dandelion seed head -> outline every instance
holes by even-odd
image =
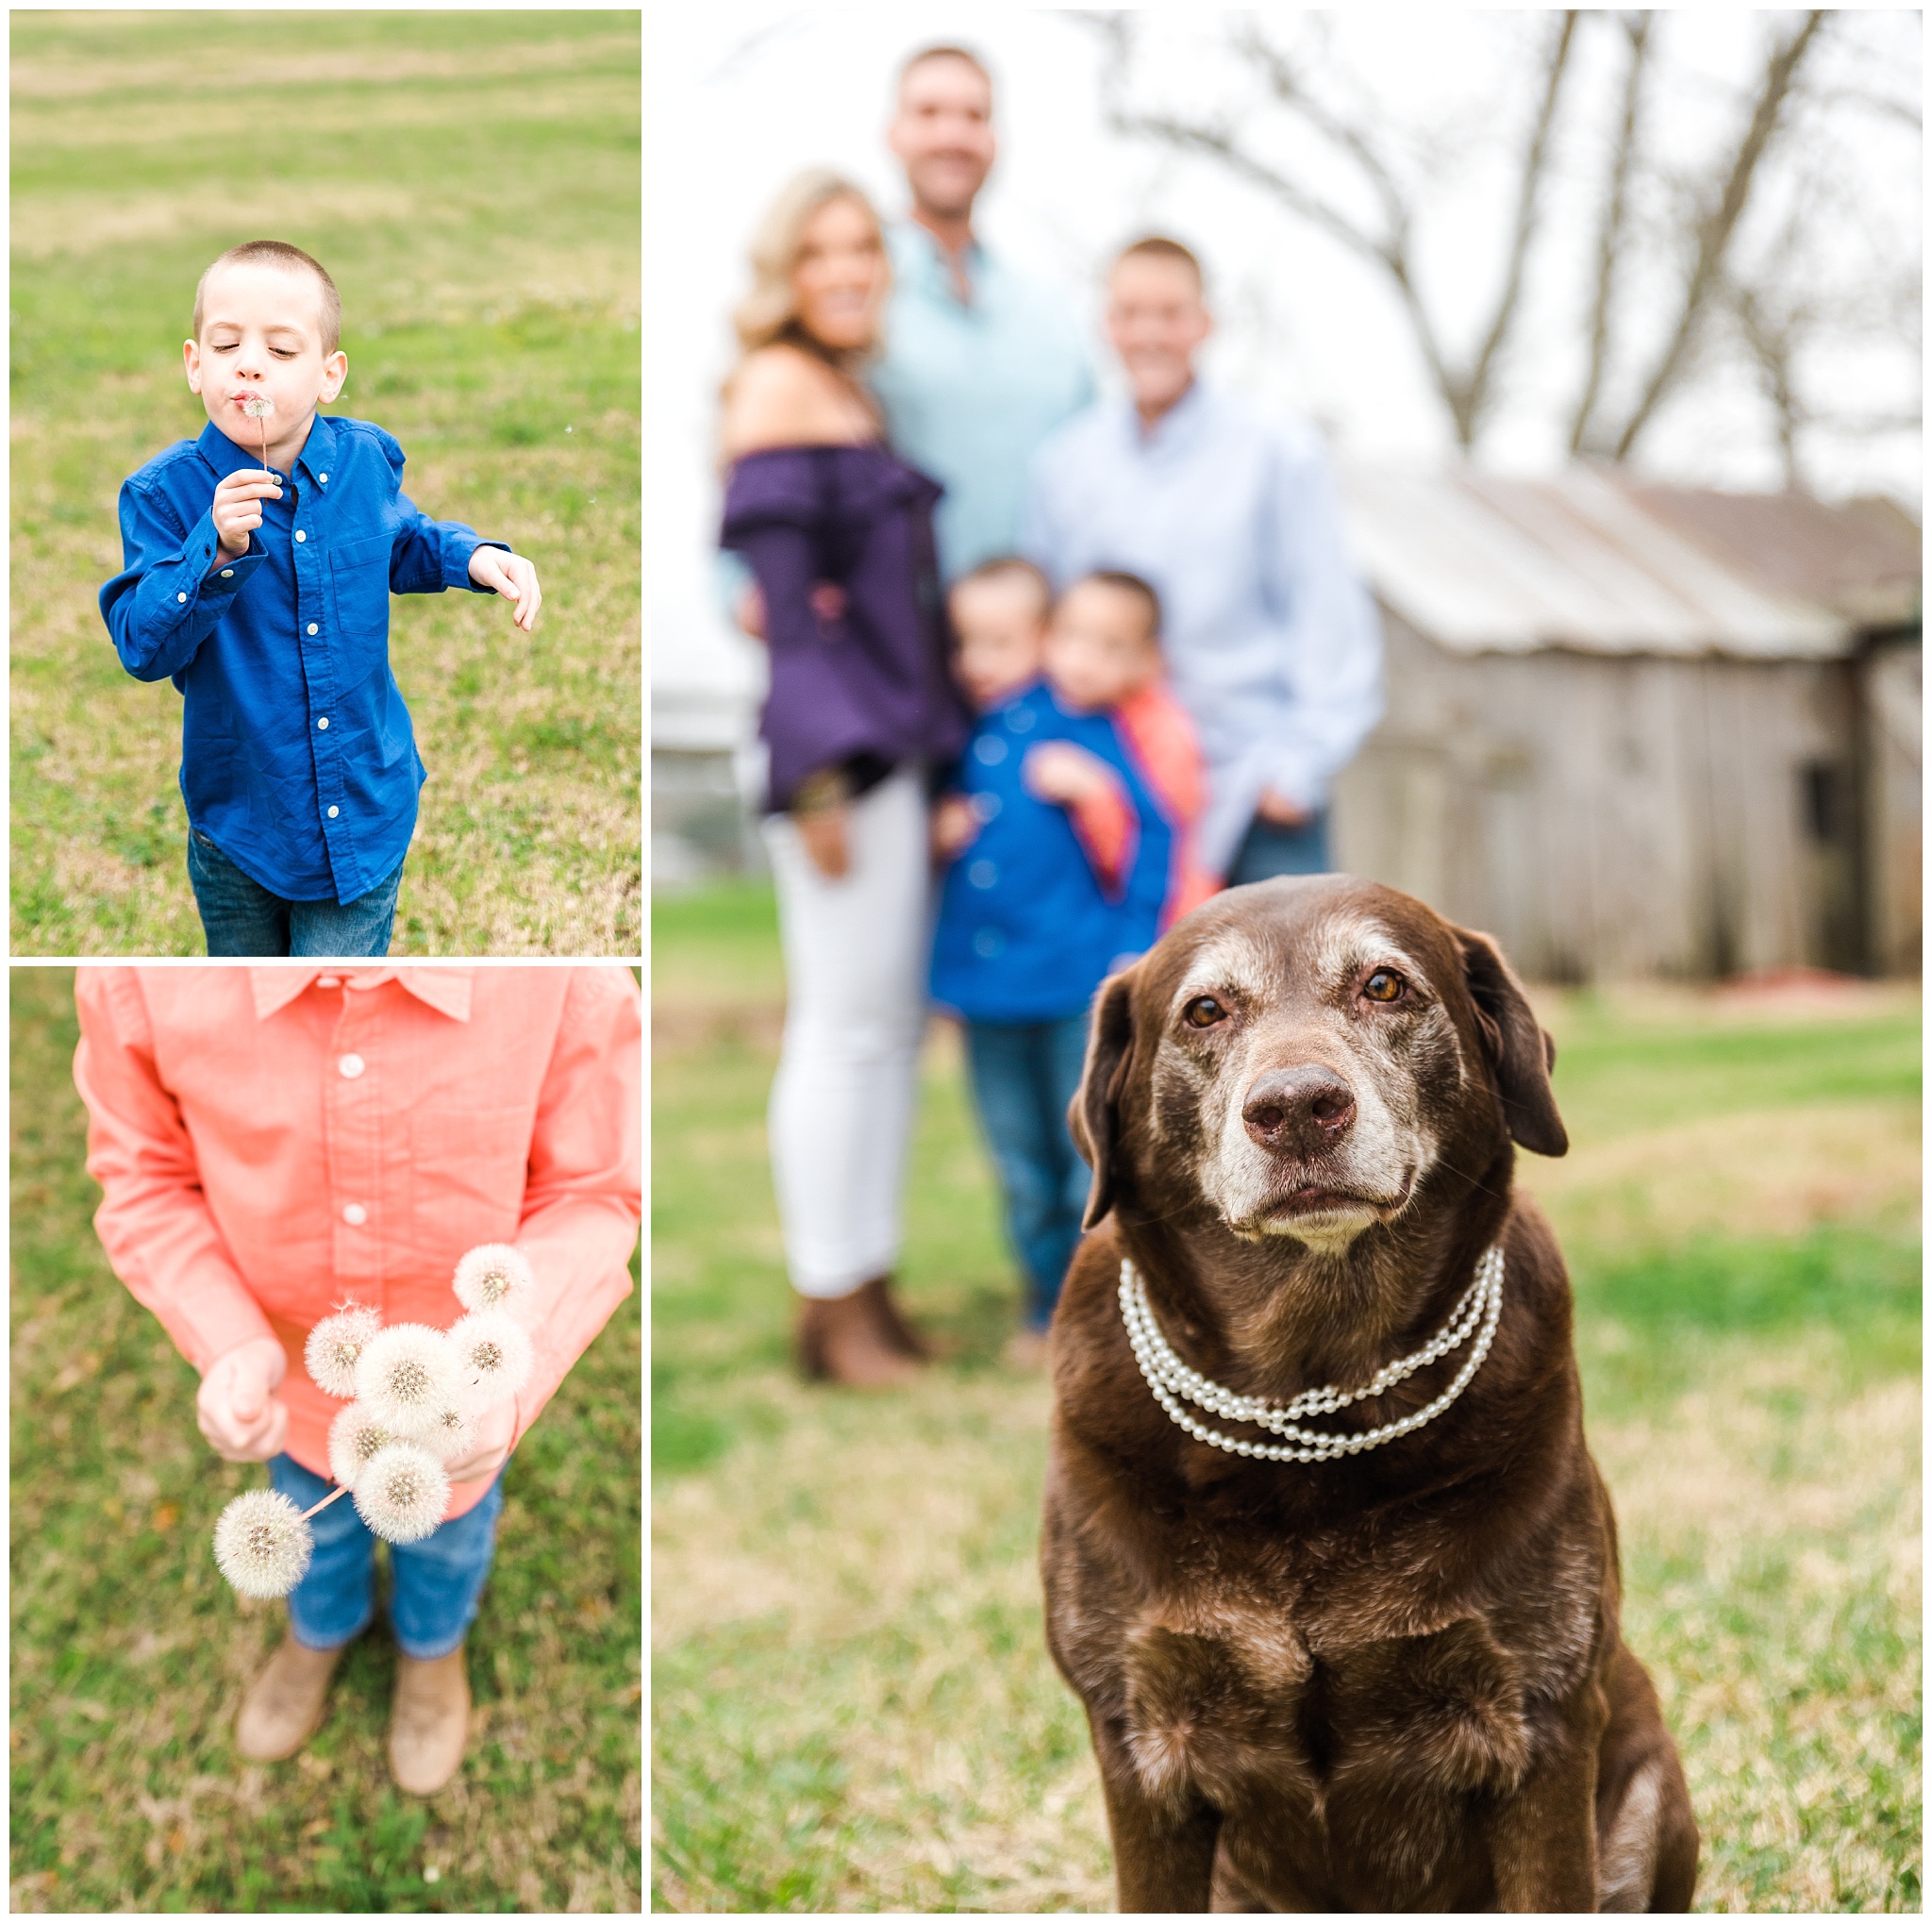
[[[438,1413],[421,1441],[446,1464],[457,1462],[469,1453],[475,1443],[475,1427],[468,1411],[459,1404],[453,1403]]]
[[[313,1326],[305,1346],[305,1362],[310,1378],[327,1394],[344,1401],[357,1395],[355,1370],[361,1350],[381,1329],[380,1314],[375,1309],[346,1302],[334,1313]]]
[[[485,1408],[513,1396],[528,1379],[533,1360],[531,1340],[520,1323],[500,1309],[476,1310],[459,1319],[450,1329],[448,1339],[458,1357],[464,1391],[472,1408]]]
[[[363,1520],[373,1532],[391,1543],[409,1543],[426,1536],[438,1527],[448,1499],[450,1484],[443,1466],[428,1449],[414,1442],[397,1441],[375,1451],[359,1473],[351,1497]]]
[[[331,1424],[328,1436],[328,1457],[330,1471],[335,1480],[353,1489],[363,1467],[377,1451],[401,1438],[382,1425],[366,1406],[357,1401],[339,1413]]]
[[[354,1382],[358,1399],[368,1407],[374,1417],[399,1436],[413,1436],[424,1431],[441,1410],[458,1396],[461,1378],[457,1354],[443,1332],[424,1325],[405,1323],[382,1329],[364,1346],[355,1364]]]
[[[296,1586],[309,1563],[313,1547],[312,1531],[291,1500],[273,1489],[255,1489],[239,1496],[223,1510],[214,1530],[214,1556],[223,1576],[240,1593],[261,1599],[285,1596]]]
[[[527,1306],[534,1293],[535,1279],[531,1264],[520,1249],[505,1245],[481,1245],[465,1253],[457,1266],[453,1286],[457,1297],[466,1310],[478,1311],[496,1308],[518,1309]]]
[[[247,418],[257,420],[272,416],[275,410],[275,403],[272,396],[257,393],[250,393],[242,400],[242,411]]]

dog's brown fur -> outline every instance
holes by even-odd
[[[1646,1672],[1620,1640],[1618,1553],[1610,1502],[1583,1438],[1567,1273],[1545,1221],[1511,1186],[1513,1142],[1549,1154],[1568,1146],[1548,1081],[1548,1042],[1494,945],[1390,889],[1328,876],[1232,890],[1187,919],[1098,997],[1073,1128],[1095,1173],[1088,1236],[1068,1279],[1052,1333],[1057,1404],[1042,1548],[1050,1647],[1088,1712],[1109,1813],[1121,1910],[1686,1910],[1696,1876],[1697,1837],[1679,1761]],[[1352,1386],[1430,1339],[1498,1240],[1507,1257],[1503,1312],[1493,1348],[1459,1400],[1414,1433],[1352,1458],[1302,1465],[1243,1459],[1190,1438],[1158,1407],[1132,1360],[1116,1295],[1123,1255],[1132,1257],[1165,1335],[1190,1365],[1233,1390],[1282,1399],[1323,1382]],[[1252,1092],[1262,1077],[1310,1068],[1349,1088],[1345,1119],[1301,1120],[1288,1146]],[[1312,1425],[1364,1430],[1423,1407],[1454,1378],[1466,1346],[1380,1396]],[[1379,966],[1405,983],[1393,1005],[1364,989]],[[1210,990],[1221,1014],[1198,1028],[1182,1012]],[[1272,1443],[1258,1429],[1221,1420],[1224,1433]]]

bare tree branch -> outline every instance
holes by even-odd
[[[1699,226],[1697,252],[1683,293],[1677,321],[1641,397],[1614,443],[1614,459],[1624,461],[1686,365],[1686,359],[1713,290],[1717,289],[1726,249],[1746,205],[1757,167],[1770,142],[1797,70],[1826,19],[1826,10],[1811,10],[1790,39],[1773,49],[1753,114],[1736,153],[1720,201]]]
[[[1525,263],[1535,226],[1546,166],[1549,136],[1578,21],[1577,11],[1565,11],[1549,59],[1542,102],[1524,160],[1515,225],[1504,285],[1499,294],[1491,325],[1466,381],[1465,404],[1470,426],[1465,447],[1472,442],[1491,403],[1491,374],[1515,316],[1519,303]]]
[[[1596,281],[1591,311],[1590,352],[1585,382],[1572,420],[1568,449],[1574,457],[1583,449],[1607,370],[1614,285],[1628,217],[1630,181],[1637,153],[1641,94],[1652,45],[1654,15],[1646,11],[1625,25],[1629,49],[1619,127],[1599,238]]]

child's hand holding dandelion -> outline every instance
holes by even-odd
[[[346,1494],[370,1530],[394,1544],[420,1540],[440,1525],[453,1482],[474,1482],[493,1475],[507,1457],[515,1433],[515,1395],[529,1375],[534,1352],[523,1319],[534,1304],[535,1279],[526,1258],[513,1246],[486,1245],[469,1251],[458,1267],[452,1290],[467,1313],[447,1331],[409,1322],[383,1328],[376,1311],[349,1301],[314,1327],[305,1347],[305,1363],[316,1386],[348,1404],[331,1426],[327,1455],[337,1488],[305,1513],[275,1491],[251,1490],[229,1503],[216,1526],[214,1553],[224,1575],[242,1593],[265,1598],[285,1595],[300,1581],[313,1551],[308,1519]],[[227,1364],[218,1396],[219,1420],[204,1415],[203,1432],[229,1460],[261,1460],[279,1451],[288,1413],[267,1395],[287,1364],[277,1343],[258,1338],[210,1367],[208,1382]],[[258,1413],[258,1403],[279,1411],[278,1426]]]
[[[279,499],[282,492],[280,482],[268,466],[268,418],[275,411],[273,396],[251,393],[241,397],[241,412],[256,424],[260,434],[261,471],[239,470],[218,485],[211,510],[220,546],[216,565],[241,558],[248,551],[252,531],[260,527],[263,515],[258,504],[263,498]]]

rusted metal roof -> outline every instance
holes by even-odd
[[[1456,652],[1523,652],[1559,647],[1602,653],[1824,660],[1850,651],[1862,630],[1916,620],[1920,588],[1920,534],[1907,516],[1887,501],[1835,507],[1796,494],[1751,496],[1651,485],[1611,469],[1578,465],[1554,480],[1506,480],[1466,469],[1433,475],[1345,466],[1341,479],[1352,544],[1378,598],[1420,632]]]

